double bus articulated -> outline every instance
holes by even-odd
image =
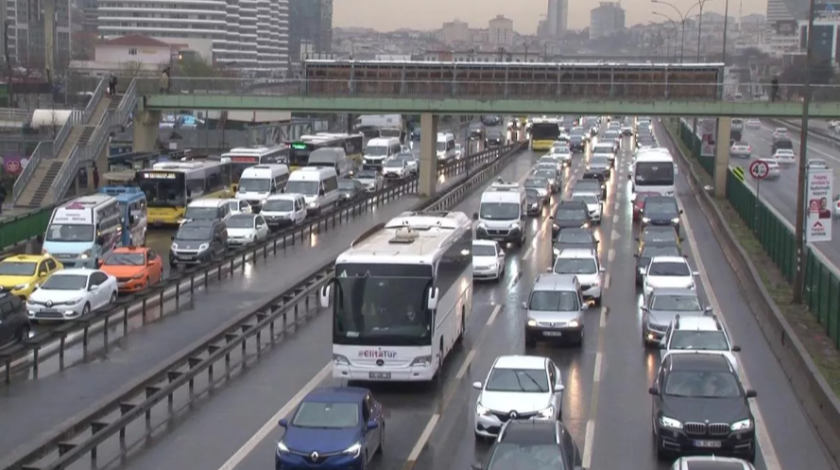
[[[193,161],[155,163],[152,168],[141,170],[136,173],[136,183],[146,196],[148,207],[148,223],[152,226],[174,226],[178,224],[190,202],[198,198],[219,197],[226,197],[230,195],[231,173],[231,163],[223,161]]]
[[[373,381],[429,381],[438,376],[446,356],[463,337],[473,308],[472,221],[462,212],[408,212],[363,234],[336,261],[334,278],[320,292],[320,304],[327,309],[332,303],[333,327],[333,377],[346,380]]]
[[[244,148],[234,148],[221,156],[222,161],[226,161],[230,163],[230,169],[231,173],[230,177],[233,193],[237,191],[239,181],[244,170],[252,166],[268,164],[286,164],[289,158],[289,147],[286,145],[277,145],[279,146]]]
[[[561,133],[561,122],[555,119],[541,120],[535,119],[532,123],[529,130],[530,140],[530,148],[533,150],[550,150],[553,144],[559,137]]]
[[[356,167],[361,167],[363,154],[364,142],[364,135],[357,134],[317,133],[319,134],[301,136],[300,140],[289,143],[289,157],[288,162],[289,168],[293,170],[304,167],[307,165],[310,154],[317,149],[326,148],[343,148],[348,159],[354,161]]]

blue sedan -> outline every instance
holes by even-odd
[[[381,404],[375,400],[368,389],[354,387],[328,387],[314,390],[305,397],[295,411],[290,420],[282,419],[278,424],[287,430],[278,444],[275,459],[275,470],[319,469],[324,470],[364,470],[375,454],[381,452],[384,440],[385,422]]]

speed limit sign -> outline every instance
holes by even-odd
[[[755,179],[760,180],[764,179],[768,176],[769,172],[769,166],[765,161],[761,160],[756,160],[750,164],[749,168],[749,172],[751,176]]]

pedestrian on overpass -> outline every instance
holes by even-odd
[[[162,72],[159,85],[160,85],[160,93],[168,93],[170,84],[169,68],[165,68]]]
[[[779,80],[777,76],[774,76],[772,80],[771,81],[771,102],[775,102],[778,97],[779,87]]]

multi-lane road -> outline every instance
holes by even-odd
[[[782,168],[780,178],[776,180],[762,180],[759,190],[760,199],[771,206],[793,226],[795,226],[797,193],[798,189],[797,164]],[[739,166],[745,169],[745,183],[755,188],[755,180],[750,177],[748,170],[750,162],[758,158],[770,156],[770,152],[772,144],[772,134],[777,125],[763,122],[760,129],[745,129],[741,138],[751,144],[753,150],[752,159],[730,157],[730,165]],[[807,158],[823,159],[833,171],[835,178],[835,193],[840,193],[840,183],[837,179],[840,175],[840,152],[828,145],[817,139],[809,139],[808,144]],[[832,241],[815,243],[814,247],[824,255],[833,265],[837,270],[840,265],[840,220],[834,218],[833,223],[833,230],[834,236]],[[800,142],[799,135],[791,129],[791,139],[798,155]]]
[[[634,284],[634,236],[628,170],[631,153],[623,150],[610,180],[603,224],[596,228],[601,262],[607,269],[603,307],[586,312],[586,337],[582,348],[543,345],[526,350],[523,340],[524,321],[521,306],[535,278],[546,270],[551,259],[550,222],[547,218],[530,218],[528,243],[520,249],[509,248],[505,277],[500,282],[475,285],[474,308],[463,347],[448,357],[442,382],[432,386],[373,385],[372,389],[386,407],[387,434],[384,454],[373,463],[376,470],[462,470],[486,457],[488,446],[473,439],[473,415],[477,393],[469,384],[483,380],[498,355],[527,353],[550,356],[564,372],[563,419],[583,452],[585,467],[596,470],[666,470],[671,464],[656,462],[651,436],[651,399],[647,392],[658,365],[659,352],[642,348],[639,294]],[[194,310],[149,325],[126,339],[122,348],[102,354],[98,362],[85,362],[61,374],[13,385],[0,396],[0,423],[15,423],[0,435],[0,455],[21,443],[35,439],[52,424],[59,423],[204,334],[232,314],[294,282],[305,268],[323,264],[348,246],[352,239],[376,222],[392,218],[415,202],[405,197],[335,231],[317,237],[267,263],[260,263],[194,299]],[[179,417],[131,450],[130,458],[119,461],[116,446],[101,449],[98,462],[135,470],[186,468],[241,470],[270,467],[281,431],[276,421],[290,412],[306,392],[318,386],[342,384],[331,377],[331,319],[329,311],[322,311],[286,341],[253,361],[246,371],[205,398],[200,405],[179,411]],[[685,213],[686,253],[692,266],[699,271],[698,290],[728,327],[734,342],[744,348],[739,358],[746,383],[759,393],[752,405],[757,421],[759,452],[756,465],[759,470],[833,469],[737,287],[737,283],[703,213],[681,175],[677,193]],[[523,181],[540,155],[527,151],[507,165],[498,176],[511,181]],[[578,156],[566,175],[565,193],[569,191],[585,167],[585,157]],[[470,214],[477,211],[480,195],[477,191],[455,209]]]

